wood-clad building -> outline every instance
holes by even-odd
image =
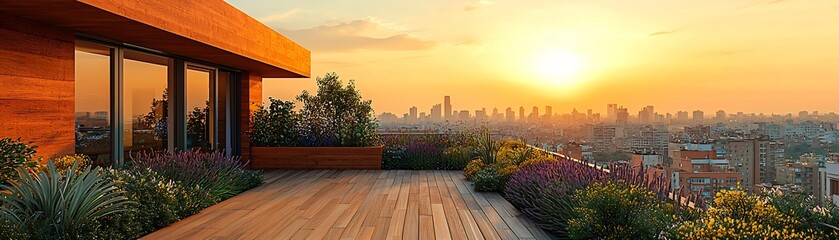
[[[202,148],[223,150],[232,154],[247,155],[249,146],[247,136],[249,115],[256,103],[261,102],[261,83],[263,78],[305,78],[310,76],[310,52],[294,42],[221,0],[155,0],[133,1],[109,0],[29,0],[0,2],[0,130],[0,137],[20,138],[37,145],[39,156],[50,157],[76,153],[88,155],[99,164],[119,163],[134,153],[150,150]]]

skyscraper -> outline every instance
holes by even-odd
[[[442,108],[441,104],[436,104],[431,108],[430,115],[430,120],[433,122],[440,122],[441,120],[442,112]]]
[[[704,112],[700,110],[695,110],[697,111],[693,111],[693,120],[696,121],[703,121],[704,119]]]
[[[629,116],[628,111],[626,108],[621,107],[616,109],[616,122],[619,124],[626,124],[628,121]]]
[[[523,106],[520,106],[519,111],[519,121],[525,121],[525,110]]]
[[[505,112],[506,121],[508,122],[512,122],[515,121],[515,113],[512,109],[511,107],[508,107]]]
[[[449,121],[453,120],[452,117],[452,108],[450,96],[445,96],[444,99],[444,119]]]
[[[607,112],[606,110],[607,115],[607,119],[615,119],[616,117],[616,113],[618,108],[617,104],[607,104]]]
[[[545,109],[545,119],[546,121],[550,121],[553,115],[552,112],[552,107],[550,106],[546,106]]]
[[[418,118],[418,110],[416,106],[414,106],[409,109],[409,115],[410,121],[416,121]]]

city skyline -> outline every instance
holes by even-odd
[[[657,111],[656,105],[648,105],[638,108],[638,112],[632,109],[616,103],[605,104],[600,110],[589,108],[573,108],[568,112],[554,111],[555,106],[515,106],[483,107],[472,109],[459,108],[452,104],[452,100],[451,96],[444,96],[441,102],[433,105],[424,111],[422,106],[413,105],[406,110],[393,112],[377,112],[379,115],[387,113],[393,114],[400,118],[404,116],[416,119],[421,116],[429,117],[434,123],[437,120],[448,120],[450,116],[446,115],[463,111],[468,111],[473,118],[477,112],[484,112],[489,118],[496,114],[500,114],[505,120],[509,117],[508,114],[512,113],[516,120],[520,120],[523,111],[524,116],[530,116],[534,111],[538,114],[540,110],[535,109],[543,109],[545,114],[539,114],[539,116],[544,116],[548,113],[553,113],[549,116],[559,116],[575,112],[584,113],[588,115],[597,114],[600,119],[607,119],[614,120],[619,113],[612,110],[609,108],[621,109],[625,110],[629,117],[637,118],[638,121],[645,122],[653,122],[660,121],[659,117],[676,120],[713,119],[725,118],[741,114],[744,116],[761,115],[768,117],[776,116],[809,117],[815,115],[824,115],[837,114],[837,112],[827,112],[802,110],[797,112],[783,113],[734,112],[730,112],[723,109],[719,109],[711,111],[688,109],[682,109],[671,112],[663,111]],[[441,111],[441,106],[445,106],[447,110]],[[529,111],[525,111],[522,109],[533,109]],[[506,110],[513,110],[511,113]],[[436,118],[438,114],[440,118]]]
[[[709,112],[722,105],[729,112],[794,113],[801,110],[826,112],[837,111],[833,92],[839,88],[837,58],[833,53],[839,51],[839,32],[832,23],[839,21],[839,3],[831,1],[688,1],[670,2],[638,1],[626,2],[604,1],[444,1],[398,2],[366,0],[349,3],[323,1],[291,2],[272,2],[231,0],[231,4],[252,15],[267,25],[312,49],[312,74],[317,77],[335,71],[344,79],[355,79],[359,89],[379,113],[401,111],[413,105],[430,105],[437,102],[438,95],[452,95],[466,109],[495,106],[554,106],[557,112],[569,112],[573,107],[598,109],[605,104],[618,102],[631,109],[653,104],[662,111],[672,112],[687,108]],[[290,100],[302,90],[315,90],[314,80],[270,79],[264,82],[264,96]]]

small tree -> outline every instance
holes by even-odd
[[[345,146],[349,147],[360,146],[369,146],[377,144],[377,137],[376,130],[378,126],[370,100],[363,100],[352,79],[345,87],[336,73],[329,73],[322,77],[317,77],[318,90],[316,95],[312,95],[307,91],[303,91],[297,98],[303,105],[300,114],[301,119],[300,132],[303,144],[311,146]]]

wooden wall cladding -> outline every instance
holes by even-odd
[[[111,39],[186,57],[257,73],[266,77],[308,77],[310,73],[310,52],[306,49],[232,6],[221,0],[130,0],[26,0],[24,1],[0,1],[0,12],[100,37]]]
[[[381,169],[383,147],[251,147],[251,167],[255,169]]]
[[[20,138],[26,142],[32,142],[38,146],[38,155],[46,158],[74,153],[75,136],[74,101],[74,33],[57,27],[40,24],[27,20],[0,14],[0,67],[0,126],[0,137]]]
[[[251,129],[250,118],[252,114],[262,102],[262,77],[256,74],[249,72],[242,72],[240,78],[241,78],[240,85],[240,95],[241,99],[239,100],[240,108],[240,113],[239,118],[241,129],[240,144],[242,160],[246,161],[250,160],[250,148],[249,133]]]

